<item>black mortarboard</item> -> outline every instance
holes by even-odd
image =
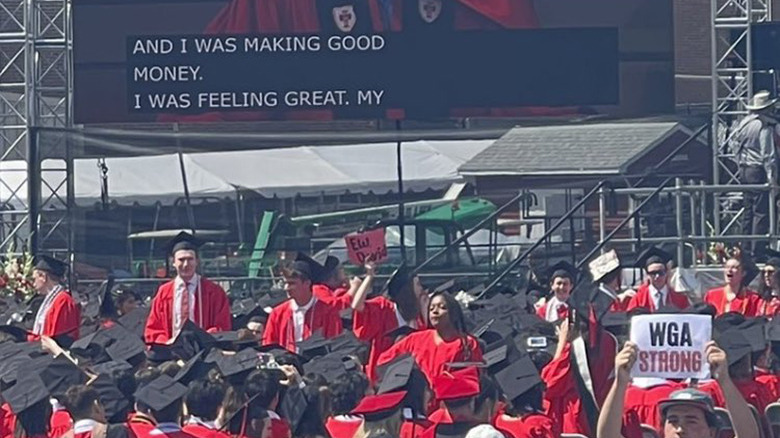
[[[223,377],[237,379],[245,373],[258,368],[261,363],[257,351],[253,349],[245,349],[233,355],[227,355],[220,358],[217,362],[220,372]]]
[[[766,265],[772,266],[776,269],[780,269],[780,251],[769,249],[765,249],[763,255],[767,258]]]
[[[401,264],[393,273],[387,282],[385,286],[388,296],[394,301],[402,296],[409,295],[413,296],[413,294],[403,294],[404,291],[408,292],[412,285],[413,278],[410,275],[410,269],[405,264]]]
[[[34,267],[35,269],[48,272],[58,277],[64,277],[68,266],[67,263],[46,255],[41,255],[36,257]]]
[[[489,345],[516,334],[515,329],[505,321],[496,319],[485,329],[480,331],[479,338]]]
[[[168,361],[175,360],[175,355],[173,353],[170,345],[162,344],[150,344],[148,349],[146,352],[147,360],[154,364],[160,364]]]
[[[12,325],[0,325],[0,332],[6,333],[14,338],[14,342],[26,342],[27,338],[28,331],[21,327],[16,326]]]
[[[350,307],[345,308],[339,311],[339,316],[342,322],[342,327],[344,331],[349,331],[353,328],[354,310]]]
[[[566,261],[561,261],[551,266],[547,271],[548,282],[549,280],[551,282],[554,278],[561,277],[569,278],[573,285],[577,279],[577,270],[575,266],[570,263]]]
[[[281,402],[279,410],[279,414],[288,421],[293,436],[297,436],[297,430],[308,409],[310,401],[303,389],[297,386],[291,386],[286,390]]]
[[[0,380],[2,378],[3,386],[7,387],[17,381],[18,373],[18,369],[27,365],[31,359],[27,354],[18,353],[17,354],[3,358],[0,362]]]
[[[190,382],[201,379],[206,377],[211,370],[215,367],[215,363],[206,363],[203,359],[204,355],[204,351],[201,351],[188,361],[184,365],[173,379],[185,385],[189,385]]]
[[[737,329],[731,329],[719,334],[715,339],[719,347],[723,349],[727,356],[729,366],[735,363],[752,352],[752,347],[750,343],[742,333]]]
[[[107,374],[100,374],[87,385],[97,390],[99,400],[105,411],[106,419],[114,419],[119,414],[125,414],[130,406],[130,403],[127,398],[117,387],[113,380]]]
[[[630,316],[625,312],[607,312],[601,320],[601,325],[615,335],[621,334],[619,335],[625,334],[630,326]]]
[[[224,350],[231,350],[235,351],[243,349],[245,347],[255,345],[259,345],[259,341],[252,337],[241,337],[239,331],[228,331],[226,332],[219,332],[211,335],[217,347]]]
[[[339,258],[332,255],[328,255],[323,265],[322,275],[323,279],[330,277],[336,270],[340,266],[341,262]]]
[[[377,368],[377,373],[380,377],[378,386],[376,390],[377,394],[381,394],[403,390],[413,393],[421,394],[421,391],[428,386],[424,376],[414,360],[414,357],[408,354],[404,354],[396,358],[390,362]]]
[[[780,342],[780,318],[774,318],[767,324],[766,339],[771,342]]]
[[[169,376],[163,374],[154,380],[143,386],[136,391],[134,395],[137,400],[142,402],[151,408],[155,411],[162,410],[183,398],[187,391],[187,387],[177,382]]]
[[[115,372],[124,371],[133,369],[133,366],[128,362],[124,360],[114,360],[90,366],[94,373],[99,375],[104,374],[109,375]]]
[[[105,350],[108,356],[113,360],[131,361],[136,363],[141,361],[135,358],[143,357],[146,350],[146,347],[143,341],[136,337],[126,329],[118,325],[113,327],[122,330],[113,330],[112,334],[115,339]],[[117,336],[121,334],[123,336]]]
[[[247,298],[235,301],[231,306],[231,312],[233,316],[232,330],[247,328],[247,324],[252,317],[259,316],[265,319],[267,316],[265,309],[266,305],[271,308],[275,306],[266,304],[271,297],[265,296],[258,300],[251,298]]]
[[[739,325],[737,329],[743,334],[750,344],[753,352],[760,352],[765,350],[767,345],[766,333],[767,321],[765,318],[752,318],[748,319],[743,323]]]
[[[311,361],[304,365],[304,370],[305,374],[315,374],[320,375],[325,378],[327,382],[332,382],[349,372],[348,367],[353,370],[356,368],[355,362],[341,354],[337,353],[331,353]]]
[[[13,413],[18,415],[25,410],[44,400],[48,401],[50,394],[40,377],[36,374],[32,373],[24,373],[17,381],[17,383],[2,393],[3,398],[10,406]]]
[[[646,269],[650,264],[660,263],[665,265],[673,258],[671,254],[655,246],[649,246],[638,255],[634,267]]]
[[[321,280],[323,273],[323,267],[319,263],[309,256],[303,253],[298,253],[295,260],[291,266],[292,269],[303,274],[313,282],[317,282]]]
[[[346,331],[334,338],[333,338],[328,341],[328,350],[332,353],[339,353],[347,355],[356,355],[367,347],[367,345],[356,337],[352,331]]]
[[[190,320],[186,320],[179,333],[171,344],[171,349],[174,356],[183,360],[187,361],[200,351],[213,347],[216,343],[213,336],[207,332]]]
[[[64,356],[64,354],[50,360],[41,361],[46,364],[39,372],[40,377],[50,394],[55,395],[63,394],[72,386],[83,384],[87,382],[87,376],[79,367]],[[32,363],[38,362],[35,359]]]
[[[538,371],[534,363],[528,355],[521,357],[506,367],[494,374],[494,378],[501,389],[507,400],[513,400],[526,393],[526,392],[542,382]]]
[[[166,249],[170,255],[174,255],[178,250],[185,250],[198,251],[199,249],[205,242],[193,235],[185,231],[182,231],[172,239],[166,243]]]
[[[316,330],[311,336],[304,340],[296,343],[297,352],[302,356],[308,360],[310,360],[318,356],[324,356],[328,351],[327,347],[329,342],[322,334],[322,330]]]
[[[142,339],[146,322],[151,309],[148,307],[139,307],[122,316],[118,319],[118,323],[131,332],[135,334]]]

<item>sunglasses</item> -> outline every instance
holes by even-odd
[[[666,271],[664,270],[660,270],[656,271],[649,271],[648,274],[649,276],[654,277],[658,277],[662,276],[666,274]]]

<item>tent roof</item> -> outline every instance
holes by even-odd
[[[351,193],[386,193],[396,190],[396,143],[377,143],[334,146],[306,146],[293,148],[184,154],[184,163],[191,197],[212,196],[233,197],[238,189],[254,191],[266,197],[281,197],[332,195]],[[105,159],[108,170],[108,188],[110,201],[122,204],[163,202],[168,204],[183,196],[184,191],[178,156],[174,154],[167,155]],[[469,140],[465,141],[420,141],[403,143],[404,185],[406,190],[415,191],[443,188],[462,179],[456,169],[491,144],[493,140]],[[100,200],[101,176],[96,159],[77,159],[74,164],[76,197],[77,205],[87,205]],[[17,206],[26,201],[25,162],[0,162],[0,171],[17,169],[3,177],[10,187],[0,186],[0,202],[9,201]],[[56,187],[55,180],[62,180],[64,174],[54,170],[43,172],[43,178]],[[42,165],[43,169],[64,168],[57,160],[45,160]],[[42,195],[47,196],[49,192],[45,183]],[[11,193],[19,186],[15,198]]]

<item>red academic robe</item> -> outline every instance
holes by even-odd
[[[712,398],[714,406],[718,407],[725,408],[725,398],[723,394],[722,390],[716,380],[706,380],[708,381],[700,382],[695,388],[708,394]]]
[[[9,404],[7,402],[0,404],[0,438],[13,438],[16,418],[11,409]]]
[[[777,376],[768,371],[756,369],[755,374],[755,380],[764,386],[768,388],[771,394],[773,400],[780,400],[780,377]]]
[[[760,315],[764,316],[771,319],[779,313],[780,313],[780,297],[773,296],[768,300],[762,300]]]
[[[628,387],[625,397],[624,414],[624,425],[634,424],[632,425],[646,424],[654,427],[659,434],[659,436],[663,436],[660,411],[658,407],[658,402],[662,400],[668,399],[672,392],[685,388],[686,384],[678,382],[669,381],[659,385],[646,388],[638,387],[633,385]],[[632,421],[632,417],[637,420]],[[639,434],[641,437],[641,429]]]
[[[376,365],[381,365],[388,362],[401,355],[408,353],[414,357],[417,364],[428,380],[429,384],[446,369],[445,365],[452,362],[473,361],[482,361],[482,352],[478,342],[474,337],[467,334],[464,351],[462,339],[459,338],[449,342],[436,343],[436,329],[428,329],[413,333],[403,339],[381,354]]]
[[[56,337],[54,336],[66,335],[77,341],[79,337],[79,329],[81,322],[81,316],[79,307],[71,295],[69,291],[61,291],[55,298],[46,314],[41,335],[28,334],[28,341],[34,341],[39,340],[41,336]]]
[[[200,288],[203,304],[199,300],[197,291],[195,295],[194,312],[195,323],[203,329],[211,333],[215,332],[228,331],[232,330],[232,319],[229,300],[225,292],[221,287],[207,279],[200,277],[201,284]],[[174,280],[170,280],[159,287],[151,306],[151,310],[146,323],[144,337],[147,344],[166,344],[173,336]],[[201,313],[201,308],[203,321],[199,320]]]
[[[145,435],[138,437],[141,438],[195,438],[190,434],[182,430],[178,425],[174,425],[170,423],[161,423]]]
[[[399,326],[394,302],[383,296],[379,296],[365,301],[363,310],[353,312],[353,332],[357,338],[370,344],[370,349],[368,361],[365,370],[370,381],[375,382],[377,377],[375,373],[380,354],[387,350],[393,345],[394,339],[385,335]],[[422,318],[418,318],[417,327],[425,327]]]
[[[155,424],[154,420],[140,413],[133,413],[126,424],[130,437],[133,438],[139,438],[148,436],[151,431],[155,428]]]
[[[230,435],[224,432],[204,426],[200,424],[187,424],[181,430],[191,435],[196,438],[230,438]]]
[[[296,352],[295,338],[293,320],[292,300],[288,300],[274,308],[268,318],[262,338],[262,345],[278,344],[291,351]],[[303,332],[303,339],[308,339],[315,331],[322,330],[322,335],[327,339],[338,336],[342,330],[342,325],[338,309],[317,299],[310,309],[305,313]]]
[[[341,419],[330,417],[326,421],[325,426],[331,438],[353,438],[362,425],[364,420],[360,417],[356,417],[348,419]]]
[[[73,422],[69,413],[64,409],[60,409],[54,410],[50,418],[49,438],[61,438],[73,428]]]
[[[351,307],[352,297],[347,294],[347,289],[341,288],[334,290],[323,284],[314,284],[312,288],[313,295],[318,299],[336,308],[340,311]]]
[[[637,308],[643,308],[647,309],[652,313],[656,311],[655,305],[650,293],[650,284],[644,283],[638,289],[636,295],[629,300],[626,309],[627,312]],[[686,309],[690,306],[690,303],[688,297],[682,293],[679,293],[669,288],[666,298],[665,304],[668,306],[672,306],[681,310]]]
[[[557,314],[557,320],[568,318],[569,314],[569,309],[568,305],[558,309]],[[536,312],[539,317],[546,320],[547,310],[550,303],[546,302],[543,306],[539,308]]]
[[[552,419],[547,415],[540,413],[530,413],[518,418],[510,417],[506,415],[501,415],[496,419],[494,427],[505,434],[509,438],[555,438],[559,437],[561,432],[557,430]]]
[[[759,382],[754,378],[746,379],[734,380],[734,384],[747,402],[755,407],[762,416],[765,411],[766,406],[776,401],[777,399],[773,397],[771,388]]]
[[[546,385],[546,389],[544,393],[544,398],[546,409],[546,414],[556,423],[560,425],[562,433],[577,433],[589,436],[590,428],[573,373],[571,354],[571,344],[566,344],[560,357],[554,359],[542,369],[541,376]]]
[[[406,420],[402,423],[399,435],[400,438],[421,438],[426,430],[433,426],[433,423],[427,420],[423,419],[419,419],[417,420]]]
[[[727,303],[727,295],[724,287],[709,290],[705,295],[704,302],[713,305],[716,309],[718,315],[729,312],[736,312],[742,314],[747,317],[755,317],[759,315],[761,306],[762,299],[755,291],[745,288],[741,294],[735,298],[731,303]]]

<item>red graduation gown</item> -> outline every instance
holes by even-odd
[[[656,311],[654,301],[651,296],[649,284],[645,283],[638,288],[636,295],[629,300],[626,309],[627,312],[637,308],[643,308],[647,309],[652,313]],[[673,306],[681,310],[689,307],[690,303],[687,296],[669,288],[666,298],[666,306]]]
[[[408,353],[414,357],[417,364],[428,380],[429,384],[446,369],[445,365],[452,362],[473,361],[482,361],[482,352],[478,342],[475,338],[469,335],[466,336],[466,351],[464,351],[461,338],[448,342],[436,343],[436,329],[425,329],[411,334],[400,341],[379,356],[377,366],[391,361],[398,356]]]
[[[138,437],[139,438],[195,438],[190,434],[184,431],[179,427],[173,427],[173,425],[166,424],[162,424],[158,426],[153,428],[147,433]]]
[[[278,344],[295,353],[296,349],[293,320],[292,299],[275,307],[269,316],[263,332],[262,345]],[[315,332],[322,329],[322,334],[326,339],[338,336],[342,330],[342,325],[338,309],[322,301],[317,299],[310,309],[305,313],[303,332],[303,340],[309,337]]]
[[[771,319],[779,313],[780,313],[780,297],[773,296],[768,300],[762,300],[761,309],[759,314]]]
[[[575,379],[573,374],[571,354],[571,344],[569,343],[564,348],[559,358],[553,360],[542,369],[541,376],[546,385],[544,396],[547,415],[556,423],[560,425],[562,433],[577,433],[589,436],[590,429]]]
[[[194,322],[203,329],[210,332],[230,331],[232,327],[232,319],[229,300],[225,292],[221,287],[207,279],[201,276],[201,294],[204,306],[200,301],[197,292],[195,293],[194,314]],[[173,336],[174,280],[170,280],[159,287],[151,306],[151,310],[147,320],[144,335],[145,343],[166,344]],[[202,305],[202,321],[199,320],[201,312]]]
[[[58,409],[53,411],[50,419],[49,438],[61,438],[73,428],[73,422],[69,413],[64,409]]]
[[[557,320],[564,319],[569,316],[569,309],[568,305],[558,310],[557,315]],[[543,319],[546,319],[547,311],[548,307],[550,303],[547,302],[535,312],[538,314],[536,315]]]
[[[51,337],[66,335],[75,340],[79,338],[79,329],[81,322],[80,308],[71,295],[69,291],[63,289],[55,298],[46,314],[41,335]],[[27,341],[34,341],[40,339],[39,335],[30,334]]]
[[[735,297],[733,301],[728,306],[727,299],[727,295],[724,287],[709,290],[705,295],[704,302],[713,305],[717,311],[717,316],[730,311],[740,313],[747,317],[754,317],[759,315],[762,300],[756,292],[749,289],[744,289],[740,296]]]
[[[362,341],[370,343],[370,349],[366,373],[372,383],[376,380],[375,370],[381,353],[387,350],[393,345],[394,339],[385,335],[399,326],[394,302],[382,296],[365,301],[363,310],[353,312],[353,331],[356,337]],[[425,327],[422,318],[418,318],[417,327]]]
[[[321,284],[314,284],[312,288],[313,295],[318,299],[336,308],[340,311],[351,307],[352,297],[347,294],[347,290],[343,288],[338,288],[335,290],[330,289],[327,285]]]
[[[671,393],[680,389],[684,389],[687,386],[683,383],[668,381],[666,383],[652,387],[644,388],[633,386],[629,386],[625,395],[624,416],[624,424],[646,424],[654,427],[661,437],[662,433],[662,425],[660,411],[657,404],[662,400],[668,399]],[[632,417],[637,420],[631,421]]]
[[[138,438],[147,436],[155,427],[155,422],[150,418],[142,414],[133,413],[125,425],[127,426],[129,434],[131,438]]]
[[[363,424],[362,418],[358,417],[354,420],[345,420],[329,417],[326,421],[325,426],[331,438],[353,438]]]
[[[187,424],[181,430],[191,435],[196,438],[230,438],[230,435],[224,432],[214,429],[209,428],[200,424]]]
[[[529,413],[520,418],[515,418],[504,415],[500,415],[496,419],[494,427],[505,434],[508,438],[556,438],[560,436],[560,431],[556,429],[554,423],[550,417],[541,413]]]

